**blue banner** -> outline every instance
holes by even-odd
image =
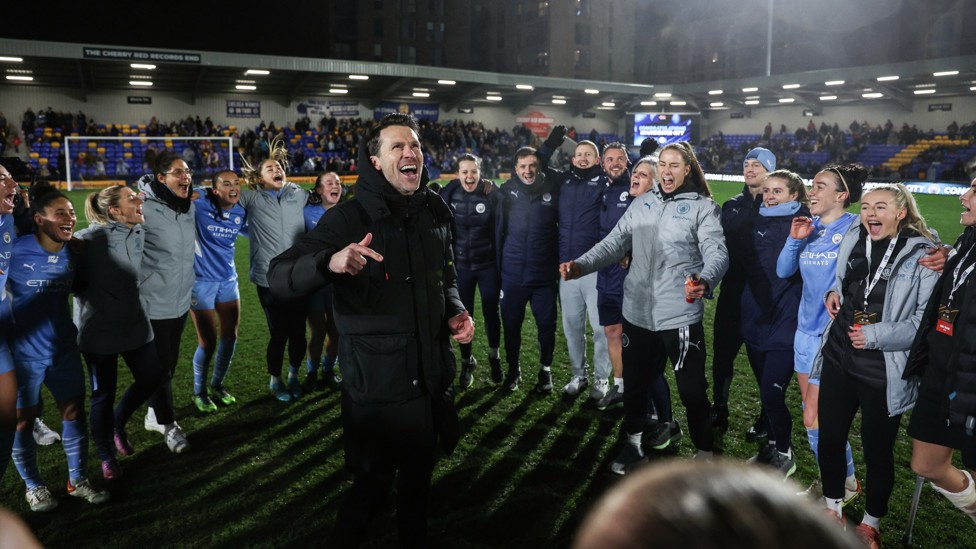
[[[418,119],[423,119],[437,122],[439,114],[439,104],[410,103],[390,102],[379,102],[374,108],[374,119],[379,120],[388,114],[395,113],[409,114]]]

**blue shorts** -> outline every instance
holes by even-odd
[[[213,310],[215,307],[215,303],[224,303],[239,300],[240,296],[237,278],[233,280],[225,281],[212,281],[196,280],[193,287],[191,297],[191,309],[196,311],[205,310]]]
[[[794,369],[797,374],[804,374],[809,376],[814,360],[820,349],[822,336],[809,334],[797,329],[795,334],[794,343]],[[810,379],[810,384],[819,385],[819,379]]]
[[[46,385],[57,402],[64,402],[84,396],[85,390],[84,372],[79,352],[76,348],[63,352],[52,361],[19,361],[15,362],[18,387],[17,408],[26,408],[38,405],[40,398],[41,383]]]
[[[622,294],[610,294],[599,291],[597,304],[598,308],[599,322],[601,326],[608,326],[618,324],[622,324],[623,320],[622,311],[622,306],[623,298]]]
[[[4,374],[15,369],[5,334],[4,336],[0,336],[0,374]]]
[[[307,311],[310,312],[324,311],[331,315],[333,302],[333,286],[328,284],[307,297]]]

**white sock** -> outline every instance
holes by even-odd
[[[624,392],[624,381],[622,377],[614,377],[614,385],[617,387],[618,393],[623,394]]]
[[[879,530],[880,518],[871,515],[867,513],[865,513],[862,519],[862,524],[866,524],[870,526],[876,530]]]
[[[637,433],[635,434],[629,434],[627,435],[629,443],[633,446],[639,450],[641,449],[641,445],[642,433]]]
[[[272,375],[271,378],[271,383],[277,384],[281,384],[281,377],[279,376]]]
[[[842,516],[842,504],[843,500],[839,498],[837,499],[824,497],[824,501],[827,509],[831,510],[835,512],[840,516]]]
[[[551,371],[551,365],[543,365],[545,364],[541,365],[541,370],[543,371],[547,371],[547,372]]]

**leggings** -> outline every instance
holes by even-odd
[[[831,361],[824,361],[819,399],[819,458],[824,496],[833,499],[842,499],[845,493],[844,485],[847,474],[847,464],[845,449],[852,422],[859,408],[861,412],[861,435],[866,471],[867,492],[865,509],[870,515],[880,518],[887,514],[889,500],[894,484],[894,447],[900,424],[901,414],[889,417],[886,401],[886,389],[871,386],[865,382],[850,375]]]
[[[498,348],[500,343],[501,325],[499,314],[500,286],[500,279],[496,268],[493,266],[489,268],[477,270],[457,269],[457,284],[460,299],[465,308],[470,314],[474,315],[474,307],[475,287],[479,288],[485,327],[485,331],[489,348]],[[470,358],[472,344],[460,344],[462,358]]]
[[[172,384],[172,380],[179,357],[180,344],[188,313],[184,314],[177,318],[150,321],[154,334],[154,344],[162,374],[162,381],[153,395],[149,400],[149,406],[153,408],[158,423],[164,425],[175,421],[175,411]]]
[[[625,318],[623,322],[623,370],[625,390],[624,395],[624,428],[629,435],[643,432],[646,421],[648,390],[663,375],[668,359],[676,366],[675,375],[680,396],[686,410],[691,438],[696,448],[705,451],[713,450],[708,384],[705,375],[705,364],[707,355],[701,322],[676,329],[652,331],[631,324]],[[658,409],[659,419],[666,420]]]
[[[135,411],[152,396],[159,387],[164,377],[154,343],[151,341],[137,348],[120,353],[102,354],[86,352],[83,353],[89,372],[90,383],[92,388],[90,411],[91,432],[99,459],[106,460],[115,456],[113,440],[114,430],[124,431],[126,423]],[[113,412],[112,406],[115,400],[117,388],[118,358],[121,355],[132,374],[134,381],[124,392]],[[156,409],[158,423],[167,424],[173,421],[172,414],[167,417],[163,415],[165,408]]]
[[[257,286],[257,293],[265,314],[270,335],[266,353],[267,370],[270,375],[280,377],[282,373],[283,356],[287,343],[289,366],[297,367],[302,364],[306,351],[305,322],[306,316],[305,303],[301,300],[284,300],[274,297],[268,287]]]

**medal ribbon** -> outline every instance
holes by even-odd
[[[879,281],[885,268],[890,260],[898,240],[898,236],[891,240],[885,253],[880,263],[872,280],[869,281],[864,291],[864,310],[867,310],[868,298],[871,292]],[[872,241],[869,236],[866,243],[866,256],[868,264],[868,272],[870,277],[870,266],[872,251]]]
[[[958,263],[953,272],[953,284],[947,300],[947,307],[951,308],[954,293],[963,285],[976,266],[976,262],[972,264],[960,274],[960,270],[962,266],[966,261],[974,246],[971,246],[967,251],[965,256]]]

